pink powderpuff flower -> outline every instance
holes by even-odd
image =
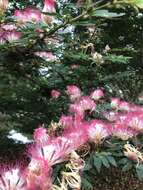
[[[131,104],[130,105],[130,111],[133,112],[143,112],[143,107],[137,105]]]
[[[92,99],[97,101],[98,100],[103,97],[104,97],[104,94],[102,90],[101,89],[97,89],[93,91],[90,96]]]
[[[119,106],[119,110],[124,111],[130,111],[130,104],[128,102],[124,101],[120,101]]]
[[[77,69],[79,66],[80,65],[72,64],[71,67],[71,69]]]
[[[79,120],[82,120],[83,119],[85,114],[83,109],[82,109],[81,105],[75,104],[70,104],[69,108],[69,112],[72,113],[74,113],[77,118],[79,118]]]
[[[74,126],[64,131],[63,136],[51,139],[51,140],[47,142],[48,143],[44,145],[42,144],[35,144],[30,146],[29,151],[31,158],[38,160],[43,160],[48,163],[49,166],[52,166],[58,163],[60,163],[66,160],[68,155],[74,150],[78,148],[81,145],[86,142],[87,138],[87,133],[86,135],[84,126],[81,126],[79,122],[78,126]]]
[[[5,39],[10,42],[13,42],[19,40],[21,36],[21,32],[13,31],[9,31],[11,32],[7,32],[6,35]]]
[[[95,110],[96,106],[95,102],[89,97],[87,96],[81,96],[75,104],[80,105],[81,109],[84,111],[91,110],[91,111]]]
[[[143,101],[143,95],[139,95],[138,98],[139,101]]]
[[[72,127],[74,122],[73,120],[73,116],[68,116],[62,115],[59,121],[59,123],[63,126],[67,128]]]
[[[27,190],[27,185],[24,173],[18,168],[20,167],[14,167],[16,168],[12,168],[8,170],[4,170],[1,174],[0,181],[0,189],[3,190]]]
[[[101,144],[103,140],[111,135],[111,126],[108,124],[102,122],[98,120],[91,120],[88,125],[87,127],[87,131],[90,142],[91,141],[95,142],[97,144]]]
[[[78,126],[79,126],[83,123],[80,116],[79,118],[77,115],[73,116],[69,116],[71,115],[67,116],[63,115],[60,119],[59,123],[64,126],[64,131],[71,129],[73,130],[74,129]]]
[[[112,122],[117,120],[118,118],[118,113],[113,111],[109,111],[111,112],[104,112],[103,115],[108,121]]]
[[[132,129],[138,132],[143,132],[143,113],[137,112],[132,112],[128,114],[125,121],[131,129]]]
[[[15,10],[14,15],[16,18],[18,22],[22,23],[29,22],[34,22],[34,23],[36,22],[37,23],[41,21],[41,11],[39,9],[33,8],[27,8],[23,10]]]
[[[75,115],[79,116],[77,117],[83,119],[84,117],[84,112],[88,110],[92,110],[91,111],[95,110],[96,106],[95,102],[89,97],[87,96],[81,96],[75,103],[70,105],[69,110],[69,112],[74,113],[75,113]]]
[[[46,128],[42,127],[38,127],[40,128],[37,128],[34,132],[33,136],[34,140],[36,143],[37,144],[44,145],[51,139],[49,135],[48,136]]]
[[[125,141],[129,139],[130,138],[131,138],[137,134],[135,131],[125,125],[121,124],[115,124],[113,128],[113,136],[114,136],[120,139]]]
[[[43,11],[41,12],[55,12],[55,0],[45,0],[44,3]]]
[[[75,101],[77,99],[81,96],[81,90],[75,85],[69,85],[65,88],[67,88],[66,92],[70,97],[71,101]]]
[[[86,142],[87,142],[88,138],[88,136],[86,132],[87,127],[87,123],[85,122],[78,121],[80,122],[75,121],[73,126],[70,128],[64,131],[63,134],[64,137],[70,140],[70,145],[71,143],[70,147],[72,147],[71,149],[72,151],[72,149],[75,150]]]
[[[32,158],[27,168],[26,176],[27,182],[27,190],[39,190],[37,189],[46,190],[52,190],[52,178],[51,180],[52,171],[51,167],[49,167],[48,163],[46,161],[38,159],[34,159]]]
[[[44,2],[44,6],[42,11],[43,13],[46,12],[52,13],[56,12],[55,7],[56,3],[55,5],[55,0],[45,0]],[[42,14],[42,21],[46,23],[47,24],[51,23],[52,22],[53,18],[52,16],[47,16],[49,15]]]
[[[118,109],[120,104],[120,99],[118,98],[111,98],[111,107],[114,109]]]
[[[47,61],[56,61],[57,59],[55,55],[54,56],[52,52],[40,51],[42,52],[36,52],[34,53],[35,55],[40,57],[46,60]]]
[[[58,90],[52,90],[51,92],[51,96],[53,99],[57,99],[61,94]]]
[[[58,137],[60,138],[56,138],[50,142],[43,146],[38,145],[34,145],[30,147],[29,151],[31,155],[31,157],[35,159],[47,161],[50,167],[51,166],[52,166],[58,163],[59,163],[63,162],[66,158],[66,157],[70,152],[71,148],[70,147],[71,143],[69,139],[62,137]]]
[[[12,31],[17,29],[17,27],[13,24],[4,24],[0,27],[3,29],[7,31]]]

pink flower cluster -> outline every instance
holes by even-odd
[[[21,23],[30,22],[34,22],[36,23],[41,21],[41,11],[39,9],[35,8],[26,8],[23,10],[15,10],[14,15],[19,22]]]
[[[47,61],[51,61],[52,62],[56,60],[57,59],[55,55],[54,56],[52,52],[41,51],[36,52],[34,53],[35,55],[40,57],[46,60]]]
[[[19,32],[17,31],[17,27],[15,25],[11,24],[3,24],[2,26],[1,24],[0,31],[0,44],[3,44],[7,42],[11,42],[9,43],[19,40],[21,36],[21,32]]]
[[[47,16],[43,15],[42,11],[43,12],[55,12],[55,0],[45,0],[43,10],[41,11],[40,9],[36,8],[26,8],[22,10],[15,10],[14,15],[16,19],[19,23],[24,23],[29,22],[38,23],[42,21],[42,22],[46,22],[46,20],[49,21],[51,20],[49,16],[47,19]]]
[[[96,144],[101,144],[105,140],[112,137],[121,139],[122,140],[127,140],[138,134],[143,132],[143,108],[139,106],[123,101],[117,98],[111,98],[111,110],[103,113],[104,118],[105,117],[104,121],[97,119],[86,120],[85,116],[87,111],[91,112],[96,111],[96,104],[100,102],[99,100],[101,97],[104,102],[104,94],[102,90],[98,89],[92,92],[90,96],[82,96],[81,90],[77,86],[73,85],[67,87],[66,92],[69,96],[72,102],[70,106],[68,115],[62,115],[59,122],[63,127],[63,131],[62,135],[58,136],[52,136],[48,134],[46,129],[42,127],[36,129],[33,136],[35,142],[28,148],[28,152],[31,158],[29,164],[25,170],[23,171],[18,167],[5,171],[5,170],[1,173],[0,184],[0,188],[3,190],[48,190],[52,190],[52,168],[54,165],[68,160],[70,153],[79,148],[85,143],[90,141]],[[56,99],[59,94],[56,92],[52,92]]]
[[[22,10],[15,10],[14,15],[13,15],[17,22],[17,26],[9,23],[10,24],[2,24],[0,27],[0,44],[5,44],[3,43],[9,42],[11,43],[20,39],[21,35],[22,35],[21,32],[18,32],[18,28],[22,26],[26,23],[28,22],[37,23],[42,22],[49,23],[52,21],[52,17],[50,16],[45,15],[41,12],[55,12],[55,0],[45,0],[43,9],[42,11],[39,9],[35,7],[36,8],[26,8]],[[46,58],[53,57],[50,59],[55,60],[55,56],[54,55],[50,55],[50,53],[46,52],[40,52],[39,54],[41,55],[38,55]],[[43,30],[37,29],[36,31],[41,32],[39,33],[43,32]],[[6,1],[1,1],[2,5],[6,2],[9,3]]]

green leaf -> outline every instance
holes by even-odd
[[[143,178],[143,164],[139,165],[136,169],[137,175],[140,181],[141,180],[142,182]]]
[[[128,162],[127,164],[123,166],[122,171],[125,171],[123,172],[128,171],[132,168],[133,165],[132,162]]]
[[[93,188],[92,184],[90,183],[88,179],[87,180],[85,175],[84,177],[82,177],[81,185],[83,190],[92,190]]]
[[[109,12],[109,10],[102,9],[104,10],[95,10],[97,11],[93,13],[92,16],[100,17],[109,18],[120,17],[125,15],[125,13],[119,13],[113,12]]]
[[[102,160],[102,164],[107,168],[111,167],[110,166],[108,159],[106,157],[100,156],[101,160]]]
[[[127,163],[128,161],[128,159],[126,158],[122,158],[119,162],[119,164],[123,164],[123,165]]]
[[[111,155],[107,156],[107,158],[110,164],[111,164],[116,167],[117,167],[117,165],[116,161],[113,156],[109,156]]]
[[[104,56],[104,59],[108,61],[110,61],[114,63],[121,63],[125,64],[129,63],[129,60],[133,57],[129,57],[121,55],[115,55],[114,54],[110,55]]]
[[[92,168],[91,164],[87,163],[84,168],[84,171],[88,171]]]
[[[135,0],[134,2],[133,0],[133,5],[137,6],[138,8],[143,9],[143,0]]]
[[[98,157],[94,156],[94,165],[99,173],[100,173],[102,164],[102,159],[101,161],[100,157]]]

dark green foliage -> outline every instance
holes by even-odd
[[[7,43],[0,46],[0,133],[3,139],[0,142],[0,154],[6,154],[5,151],[9,145],[20,152],[23,147],[22,145],[15,145],[14,141],[8,141],[7,136],[8,132],[13,128],[31,138],[34,129],[43,124],[48,128],[51,121],[58,122],[61,115],[67,112],[69,102],[65,90],[66,86],[70,84],[75,84],[81,88],[85,95],[98,87],[102,87],[106,93],[107,98],[113,96],[117,96],[125,100],[138,103],[138,95],[143,89],[143,34],[142,28],[143,26],[143,17],[136,13],[133,9],[128,7],[122,8],[108,7],[107,11],[105,7],[101,10],[95,11],[88,11],[90,17],[86,17],[70,22],[67,26],[65,23],[81,14],[90,4],[87,3],[85,7],[77,7],[73,1],[65,3],[60,0],[57,5],[57,12],[53,15],[60,20],[62,24],[47,25],[42,23],[38,24],[34,24],[27,23],[24,27],[19,30],[23,33],[22,37],[19,41],[12,43]],[[83,174],[82,186],[87,190],[93,189],[92,184],[92,180],[95,174],[99,175],[106,169],[120,167],[123,171],[127,171],[131,169],[136,170],[139,179],[143,180],[143,171],[142,164],[136,167],[136,163],[132,162],[123,156],[123,142],[118,143],[114,138],[112,143],[106,144],[106,153],[104,149],[96,151],[92,154],[87,156],[86,163]],[[8,16],[13,13],[14,9],[37,5],[42,8],[43,2],[38,0],[32,1],[15,1],[11,0],[12,6],[7,12]],[[50,51],[59,58],[53,62],[40,58],[33,53],[37,51]],[[97,106],[96,111],[89,117],[98,118],[102,117],[99,113],[109,109],[109,103]],[[61,97],[55,100],[51,99],[51,89],[58,89],[61,93]],[[54,168],[54,180],[59,175],[60,171],[63,166],[58,166]],[[34,30],[41,27],[45,32],[41,35]],[[9,19],[13,23],[13,18],[4,18],[8,23]],[[72,31],[67,27],[72,25]],[[49,44],[50,40],[57,41]],[[45,70],[42,74],[41,69]],[[57,30],[58,26],[60,30]]]

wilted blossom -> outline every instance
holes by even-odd
[[[82,181],[81,177],[79,173],[73,170],[74,171],[66,172],[62,172],[62,177],[68,186],[69,187],[72,189],[80,189],[81,187],[81,181]]]
[[[128,143],[124,145],[124,155],[130,159],[134,161],[138,162],[138,164],[141,162],[143,162],[143,156],[141,152],[137,150],[134,146]]]
[[[0,182],[0,189],[3,190],[27,190],[27,184],[26,179],[24,174],[20,169],[19,167],[14,167],[16,168],[12,168],[8,170],[6,170],[1,173]]]
[[[61,94],[58,90],[54,90],[54,88],[51,92],[51,97],[55,99],[57,99]]]
[[[81,92],[80,88],[79,88],[75,85],[68,85],[67,88],[66,92],[70,97],[71,101],[75,101],[77,99],[81,96]]]
[[[91,93],[90,97],[95,100],[99,100],[100,98],[104,97],[104,94],[102,90],[101,89],[97,89],[95,90]]]
[[[0,0],[0,14],[3,14],[6,10],[8,8],[9,2],[8,0]]]
[[[35,8],[26,8],[22,10],[15,10],[14,15],[16,18],[16,19],[19,23],[32,22],[36,23],[41,21],[41,11],[39,9]]]

